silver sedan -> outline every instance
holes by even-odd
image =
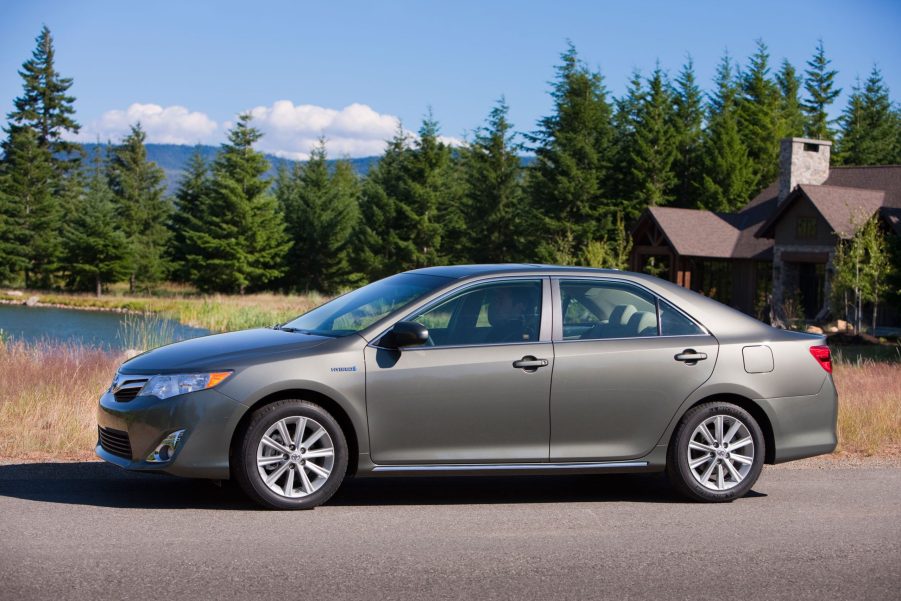
[[[734,500],[751,490],[764,465],[832,452],[836,444],[837,397],[831,373],[830,353],[823,337],[775,329],[713,300],[651,276],[617,271],[534,265],[482,265],[427,268],[399,274],[360,288],[282,325],[190,340],[151,351],[125,362],[99,403],[97,455],[126,469],[160,471],[183,476],[236,480],[251,498],[270,508],[309,509],[328,500],[346,476],[589,473],[666,471],[675,488],[690,499],[717,502]]]

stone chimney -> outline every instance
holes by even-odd
[[[781,141],[779,165],[779,183],[778,202],[781,203],[794,189],[798,184],[822,184],[828,177],[832,142],[828,141],[800,138],[786,138]]]

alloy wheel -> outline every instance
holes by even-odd
[[[300,498],[305,497],[319,490],[326,482],[334,469],[335,455],[333,440],[321,423],[312,418],[300,416],[290,416],[278,420],[265,431],[259,443],[256,456],[257,468],[261,479],[270,490],[283,497],[292,498]]]
[[[688,467],[696,481],[705,488],[712,491],[726,491],[739,485],[747,477],[754,463],[755,451],[753,439],[748,426],[739,419],[731,415],[719,414],[706,419],[697,426],[690,437],[687,451]]]

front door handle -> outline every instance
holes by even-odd
[[[549,365],[549,361],[546,359],[537,358],[533,356],[526,356],[521,359],[513,362],[512,365],[514,368],[523,369],[526,371],[534,372],[539,368]]]
[[[687,364],[695,364],[699,361],[707,359],[707,354],[702,352],[698,352],[693,349],[687,349],[680,353],[674,356],[675,360],[683,362]]]

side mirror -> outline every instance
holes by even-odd
[[[424,326],[416,322],[400,321],[395,324],[390,331],[383,336],[380,342],[381,345],[391,348],[399,348],[409,346],[416,346],[424,344],[428,341],[429,337],[428,329]]]

